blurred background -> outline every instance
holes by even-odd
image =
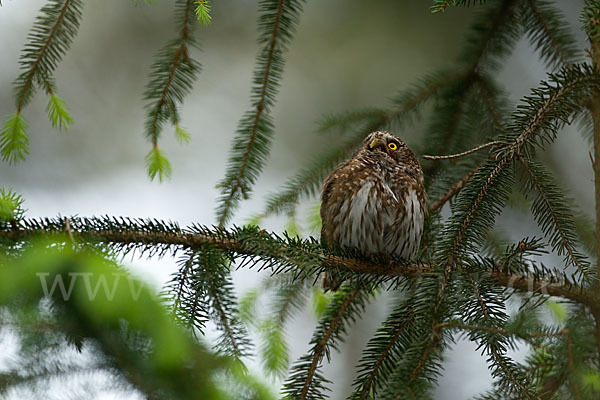
[[[249,94],[256,53],[256,1],[219,0],[212,3],[213,22],[207,27],[198,27],[196,34],[202,50],[193,55],[204,67],[182,110],[182,125],[193,135],[190,144],[178,145],[171,128],[165,130],[159,143],[173,165],[172,179],[162,184],[148,180],[143,159],[151,146],[143,134],[144,112],[143,94],[154,55],[175,33],[171,1],[136,5],[131,1],[86,1],[80,33],[56,72],[58,95],[68,103],[74,123],[66,133],[52,128],[46,115],[46,97],[40,93],[24,111],[30,134],[30,153],[26,162],[12,166],[0,162],[0,186],[10,187],[24,196],[28,217],[110,215],[175,220],[183,226],[193,223],[215,224],[216,182],[223,177],[232,140],[239,118],[249,107]],[[385,106],[389,97],[429,73],[450,65],[457,60],[460,44],[474,15],[481,7],[454,9],[434,16],[429,12],[430,1],[395,1],[328,0],[308,2],[288,55],[284,77],[274,114],[276,133],[269,163],[259,179],[251,199],[244,202],[232,223],[240,225],[263,210],[264,199],[320,152],[337,140],[335,136],[324,136],[315,132],[315,121],[325,114],[359,107]],[[4,0],[0,9],[0,117],[15,112],[11,84],[18,74],[18,58],[35,17],[45,0]],[[552,147],[543,155],[588,216],[593,208],[593,175],[588,155],[589,144],[575,128],[567,127]],[[492,379],[474,344],[459,340],[448,353],[444,375],[439,379],[438,399],[466,399],[484,390]],[[386,313],[385,297],[371,305],[363,320],[356,324],[334,365],[325,365],[325,373],[333,383],[332,399],[344,399],[350,392],[355,364],[368,337],[373,333]],[[521,40],[498,77],[515,103],[547,75],[526,39]],[[125,259],[124,264],[159,290],[177,268],[174,258],[159,259]],[[292,362],[306,351],[317,318],[310,309],[297,317],[288,329]],[[499,221],[514,240],[539,232],[526,213],[506,212]],[[565,14],[582,50],[587,47],[578,19],[584,0],[561,0],[557,5]],[[5,331],[0,331],[0,370],[10,368],[19,358],[19,340]],[[255,271],[241,270],[233,274],[238,295],[257,285],[261,278]],[[426,118],[406,132],[394,132],[410,143],[417,143],[427,124]],[[265,230],[284,231],[285,218],[269,218],[260,224]],[[96,393],[97,398],[139,398],[136,393],[122,393],[107,389]],[[59,382],[48,394],[51,399],[61,387]],[[10,399],[23,398],[16,390]],[[281,382],[272,382],[276,391]],[[319,234],[304,230],[305,235]]]

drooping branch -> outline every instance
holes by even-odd
[[[302,10],[303,0],[264,0],[260,3],[261,13],[259,19],[260,35],[259,42],[264,45],[257,59],[257,66],[254,76],[254,85],[252,89],[252,110],[245,113],[239,123],[226,174],[220,183],[221,193],[217,210],[218,223],[222,227],[231,219],[233,212],[241,200],[249,196],[253,186],[265,163],[270,150],[270,145],[274,131],[274,123],[270,113],[275,103],[275,97],[278,92],[284,66],[283,54],[291,41]]]

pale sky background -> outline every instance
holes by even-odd
[[[154,5],[134,6],[132,1],[86,1],[80,33],[56,73],[58,94],[67,101],[74,124],[68,132],[53,130],[45,114],[46,98],[40,93],[24,111],[30,131],[30,153],[27,162],[12,166],[0,162],[0,186],[8,186],[24,196],[28,217],[109,215],[154,218],[177,221],[183,226],[193,223],[215,224],[216,182],[222,178],[238,120],[249,107],[250,84],[256,53],[256,1],[214,1],[212,25],[196,29],[202,51],[193,54],[204,66],[192,93],[186,99],[182,114],[182,125],[192,134],[192,142],[182,146],[174,140],[172,129],[167,129],[159,142],[173,164],[173,179],[162,184],[148,181],[143,160],[150,147],[143,134],[144,113],[142,96],[154,53],[174,34],[171,2],[159,1]],[[232,223],[240,225],[262,210],[265,198],[336,139],[315,134],[315,120],[324,114],[358,107],[386,105],[387,98],[423,76],[457,60],[459,45],[472,16],[472,9],[452,9],[441,15],[429,14],[430,1],[407,2],[385,1],[332,0],[327,2],[308,1],[296,36],[289,50],[283,82],[275,111],[276,132],[270,160],[255,188],[253,198],[243,203]],[[0,12],[0,117],[13,113],[12,82],[18,74],[18,58],[38,9],[46,2],[41,0],[4,0]],[[588,145],[574,129],[566,129],[546,155],[554,161],[570,193],[590,216],[593,205],[593,176],[588,155]],[[491,379],[485,363],[471,342],[459,341],[447,354],[447,362],[437,395],[440,400],[467,399],[486,389]],[[349,394],[354,368],[366,341],[386,314],[385,298],[370,306],[364,319],[354,326],[334,365],[324,367],[334,386],[331,399],[343,399]],[[516,102],[546,75],[527,41],[521,41],[499,76]],[[125,264],[159,289],[177,269],[174,258],[125,260]],[[309,310],[304,312],[288,327],[292,361],[304,354],[316,320]],[[537,232],[528,218],[516,213],[505,213],[501,222],[516,240]],[[18,341],[10,335],[0,335],[0,346],[7,350],[0,358],[0,369],[7,368],[18,355]],[[239,295],[260,282],[256,271],[241,270],[233,274]],[[565,0],[559,3],[573,27],[579,27],[578,16],[584,1]],[[263,224],[264,229],[281,232],[286,224],[284,218],[269,218]],[[86,398],[125,398],[123,394],[109,388]],[[425,121],[408,132],[396,132],[403,137],[416,137],[426,125]],[[585,46],[583,34],[577,31],[580,48]],[[48,392],[56,398],[60,385]],[[24,398],[17,390],[9,399]]]

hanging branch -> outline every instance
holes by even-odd
[[[251,346],[245,328],[235,316],[236,302],[229,267],[231,260],[222,252],[210,247],[203,246],[200,250],[194,253],[194,262],[199,267],[195,272],[193,280],[197,282],[196,289],[205,293],[213,312],[213,318],[218,328],[222,331],[222,335],[215,348],[225,354],[239,359],[249,355]]]
[[[405,302],[399,301],[392,312],[377,331],[367,345],[357,366],[358,372],[354,382],[355,390],[349,398],[364,400],[379,392],[385,381],[392,379],[391,376],[410,345],[414,343],[419,334],[415,327],[415,316],[411,306],[413,302],[409,300]]]
[[[558,255],[564,255],[566,265],[572,265],[576,268],[583,278],[589,269],[589,264],[583,255],[577,251],[578,244],[576,231],[569,201],[563,196],[562,192],[553,181],[551,175],[544,169],[542,165],[518,156],[518,160],[527,173],[529,184],[525,189],[525,193],[536,190],[537,196],[532,205],[532,213],[544,234],[550,238],[550,242],[554,250],[558,250]]]
[[[230,219],[239,202],[250,195],[251,189],[262,169],[269,154],[274,125],[270,113],[275,101],[284,67],[283,54],[291,41],[302,10],[303,0],[262,0],[259,6],[261,13],[259,20],[260,33],[259,42],[264,45],[258,56],[251,96],[253,110],[246,112],[239,123],[225,178],[219,184],[221,191],[217,213],[219,226],[224,226]]]
[[[531,43],[538,51],[541,59],[551,70],[570,65],[575,62],[577,57],[576,44],[574,37],[570,31],[569,26],[562,14],[548,2],[544,0],[524,0],[521,14],[522,24],[526,34],[529,38]]]
[[[515,393],[525,393],[529,398],[542,400],[533,393],[532,389],[523,384],[524,379],[523,376],[516,376],[518,372],[511,361],[503,354],[505,345],[502,341],[492,339],[489,335],[485,335],[482,344],[494,359],[494,363],[501,374],[506,377],[507,381],[512,384],[508,386],[507,395],[511,395]],[[483,322],[490,322],[494,323],[495,321],[502,322],[501,318],[496,317],[492,318],[490,311],[482,294],[479,289],[478,285],[470,276],[468,280],[471,285],[477,302],[476,303],[483,318]],[[498,296],[502,293],[494,293]]]
[[[190,47],[198,47],[192,33],[197,23],[194,11],[194,0],[178,0],[175,5],[175,12],[180,31],[178,37],[170,42],[158,52],[150,74],[150,79],[146,87],[144,98],[147,102],[146,108],[148,113],[145,126],[146,136],[152,141],[152,149],[146,157],[146,163],[151,180],[158,176],[160,181],[169,176],[171,171],[170,164],[158,146],[158,140],[164,124],[170,121],[175,125],[178,138],[186,138],[190,136],[179,126],[178,108],[182,103],[184,98],[191,90],[201,68],[200,64],[190,56]]]
[[[311,340],[312,347],[308,354],[300,358],[292,368],[287,381],[284,385],[283,393],[289,398],[298,400],[315,399],[326,399],[325,393],[327,389],[325,385],[328,381],[317,371],[324,357],[330,358],[330,349],[335,347],[337,342],[341,341],[350,323],[354,322],[364,311],[366,305],[372,296],[372,292],[359,285],[354,287],[346,285],[336,292],[334,297],[328,306]]]
[[[21,114],[23,108],[32,100],[35,90],[35,85],[46,89],[55,69],[70,46],[78,31],[83,5],[82,0],[52,0],[40,10],[41,14],[37,18],[28,36],[28,42],[24,48],[20,57],[21,73],[14,83],[14,93],[17,112],[7,117],[0,132],[0,153],[3,160],[13,163],[23,160],[28,153],[28,142],[27,126]],[[54,106],[66,110],[62,100],[60,102],[54,101]],[[55,121],[50,113],[51,122]]]

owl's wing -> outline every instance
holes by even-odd
[[[338,187],[343,183],[341,181],[347,174],[346,170],[349,160],[338,166],[335,170],[330,173],[324,181],[321,190],[321,204],[320,213],[322,222],[321,239],[326,243],[331,245],[334,244],[333,231],[334,231],[333,222],[333,218],[336,213],[339,212],[339,205],[336,205],[336,199],[331,197],[335,195],[336,186]]]

